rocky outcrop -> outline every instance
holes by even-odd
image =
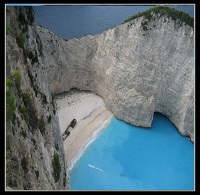
[[[69,189],[69,179],[58,120],[53,98],[55,94],[66,92],[73,88],[77,88],[81,90],[89,90],[101,96],[107,108],[118,118],[136,126],[150,127],[152,122],[154,112],[159,112],[167,116],[174,124],[182,135],[189,136],[193,142],[194,140],[194,29],[185,23],[180,24],[179,18],[175,20],[165,15],[152,13],[152,19],[147,21],[144,17],[140,17],[95,36],[85,36],[79,39],[64,40],[55,35],[49,30],[35,24],[32,9],[28,7],[8,7],[6,18],[7,27],[6,44],[6,109],[6,185],[14,190],[18,189],[45,190]]]
[[[6,186],[6,190],[58,190],[69,189],[69,179],[66,162],[60,130],[58,123],[58,118],[55,105],[48,87],[48,83],[36,79],[37,77],[33,71],[36,66],[34,63],[36,61],[40,45],[38,38],[32,43],[35,50],[30,51],[29,52],[25,43],[29,38],[31,36],[37,37],[37,32],[34,31],[35,28],[33,11],[31,7],[7,7],[6,12],[6,78]],[[33,29],[33,34],[29,34],[29,29]]]
[[[95,92],[103,98],[108,109],[118,118],[137,126],[150,127],[152,122],[154,112],[159,112],[167,116],[178,129],[180,133],[191,138],[194,142],[194,32],[192,27],[184,23],[180,24],[179,19],[174,20],[166,15],[153,14],[152,20],[148,21],[144,17],[140,17],[95,36],[86,36],[79,39],[71,39],[67,41],[60,38],[47,29],[37,25],[37,33],[43,45],[44,56],[42,62],[45,69],[44,74],[48,74],[48,82],[51,93],[55,94],[75,88],[82,90],[90,90]],[[144,23],[146,23],[146,28],[142,28]]]

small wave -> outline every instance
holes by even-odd
[[[103,170],[90,164],[88,164],[88,166],[97,170],[102,171],[103,171]]]
[[[69,167],[69,171],[71,171],[73,167],[79,159],[83,154],[87,147],[97,138],[101,131],[101,130],[105,129],[105,128],[110,122],[113,115],[111,115],[103,124],[102,126],[93,132],[92,137],[85,141],[87,142],[84,142],[88,144],[84,144],[85,146],[79,150],[78,154],[75,156],[76,157],[72,159],[72,163],[73,162],[71,166]]]

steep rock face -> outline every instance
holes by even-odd
[[[38,26],[33,22],[33,15],[29,8],[18,7],[7,10],[6,21],[7,25],[6,46],[6,75],[9,80],[6,90],[6,100],[15,106],[14,115],[6,121],[6,184],[13,189],[50,190],[69,189],[69,177],[66,164],[56,109],[53,99],[53,95],[75,88],[82,90],[89,90],[95,92],[103,98],[107,107],[118,118],[137,126],[150,127],[154,112],[160,112],[167,116],[176,126],[180,132],[194,140],[194,54],[193,29],[189,26],[184,24],[180,25],[178,20],[174,21],[166,16],[154,15],[154,20],[148,21],[147,29],[142,28],[145,18],[141,17],[94,36],[87,36],[77,39],[63,40],[45,28]],[[22,79],[16,78],[16,71],[20,72]],[[59,163],[55,163],[54,159],[59,159]],[[56,171],[60,173],[57,181],[57,176]],[[11,109],[11,114],[13,107],[6,107]],[[60,163],[60,167],[55,165]]]
[[[175,21],[165,15],[154,14],[153,20],[147,22],[147,28],[143,29],[142,24],[147,20],[143,17],[138,18],[131,21],[108,30],[99,35],[93,36],[86,36],[79,39],[71,39],[66,41],[58,37],[48,30],[40,26],[37,26],[37,32],[42,43],[44,52],[43,62],[46,69],[50,91],[55,94],[70,90],[72,88],[77,88],[81,90],[90,90],[95,92],[103,98],[108,109],[118,118],[137,126],[150,127],[152,122],[154,112],[160,112],[168,117],[175,125],[181,134],[188,136],[194,141],[194,39],[194,35],[193,28],[184,23],[180,26],[179,19]]]
[[[58,118],[53,100],[48,88],[48,84],[40,81],[34,73],[34,68],[37,68],[38,63],[40,43],[35,32],[35,26],[33,22],[34,18],[32,8],[16,7],[8,7],[6,10],[6,65],[6,182],[7,190],[11,189],[14,190],[58,190],[69,189],[69,177],[67,173],[67,169],[60,129],[58,123]],[[35,40],[31,43],[35,46],[33,50],[29,50],[28,41],[30,36]],[[43,78],[42,74],[37,76]],[[44,67],[40,66],[41,70]]]

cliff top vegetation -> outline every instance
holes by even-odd
[[[160,16],[165,15],[172,18],[174,20],[179,19],[182,23],[185,22],[185,23],[193,28],[194,28],[194,18],[189,15],[188,13],[171,8],[167,6],[156,6],[154,7],[149,9],[143,12],[140,12],[132,16],[126,20],[121,24],[123,24],[137,18],[144,16],[145,18],[146,19],[151,20],[153,17],[152,12],[156,14],[160,13]]]

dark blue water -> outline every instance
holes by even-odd
[[[123,122],[113,117],[109,126],[100,135],[87,149],[83,155],[74,166],[70,174],[71,190],[194,190],[194,144],[180,134],[172,123],[164,116],[158,113],[155,113],[153,123],[150,129],[136,127]]]
[[[62,38],[79,38],[85,35],[93,35],[102,33],[105,29],[111,28],[122,23],[122,22],[131,16],[139,12],[144,11],[154,6],[141,5],[143,6],[90,6],[86,5],[80,6],[75,5],[75,6],[47,6],[34,6],[35,16],[36,22],[54,32],[54,33]],[[192,16],[194,16],[194,5],[189,5],[185,6],[168,6],[188,13]]]

